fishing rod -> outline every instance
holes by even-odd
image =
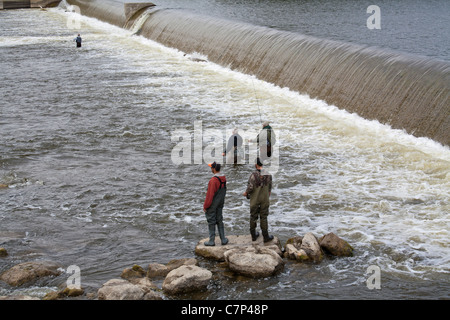
[[[256,100],[257,100],[257,104],[260,118],[261,125],[263,123],[262,120],[261,112],[259,102],[258,96],[257,96],[254,83],[253,78],[252,79],[252,83],[255,96]]]

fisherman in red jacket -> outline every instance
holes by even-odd
[[[206,197],[203,208],[208,223],[209,231],[209,241],[204,243],[205,246],[215,246],[215,227],[217,223],[218,230],[222,245],[226,245],[229,240],[225,237],[223,219],[222,211],[223,209],[226,192],[226,178],[224,175],[220,175],[220,171],[221,165],[216,162],[209,164],[214,175],[209,182]]]

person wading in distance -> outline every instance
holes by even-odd
[[[262,161],[266,160],[272,156],[272,148],[275,144],[277,139],[274,131],[270,125],[267,121],[262,124],[262,128],[259,134],[257,135],[256,140],[259,150],[259,157]],[[249,138],[249,142],[254,142],[254,140]]]
[[[231,163],[238,164],[238,163],[242,157],[242,148],[243,140],[241,136],[239,135],[238,130],[239,129],[235,128],[232,133],[232,135],[229,139],[226,148],[222,154],[222,156],[226,156],[226,162],[227,164]]]
[[[76,43],[77,47],[81,47],[82,39],[79,33],[78,35],[74,40]]]

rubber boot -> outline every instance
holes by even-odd
[[[256,241],[259,236],[259,232],[258,232],[255,230],[250,230],[251,235],[252,239],[252,241]]]
[[[218,230],[221,241],[222,246],[223,245],[226,245],[228,243],[228,239],[225,237],[224,228],[223,222],[222,224],[218,224]]]
[[[205,246],[215,246],[215,225],[208,225],[209,229],[209,241],[204,243]]]
[[[267,230],[263,230],[262,232],[263,234],[264,242],[268,242],[274,239],[275,238],[271,235],[269,235]]]

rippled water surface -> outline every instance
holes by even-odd
[[[196,163],[194,152],[190,163],[175,165],[172,151],[178,142],[175,132],[187,132],[194,142],[198,127],[204,131],[203,147],[208,148],[213,140],[226,141],[229,131],[238,126],[249,137],[259,129],[260,118],[269,119],[278,134],[279,155],[273,161],[280,165],[273,170],[274,184],[269,221],[271,231],[284,242],[290,237],[311,231],[319,237],[332,231],[347,240],[355,249],[354,258],[327,258],[319,265],[287,263],[283,273],[271,278],[255,280],[225,277],[219,266],[199,258],[200,264],[215,269],[215,279],[203,299],[269,299],[448,298],[450,265],[449,240],[450,149],[427,139],[416,138],[373,121],[367,121],[321,102],[206,62],[196,62],[183,54],[94,19],[82,18],[83,47],[76,50],[73,40],[77,32],[67,26],[69,14],[60,9],[0,11],[0,101],[0,183],[9,187],[0,189],[0,245],[8,250],[9,256],[0,260],[0,273],[17,263],[39,259],[55,260],[65,266],[77,265],[81,268],[82,284],[88,292],[95,292],[107,280],[119,277],[122,270],[135,264],[145,267],[151,262],[166,263],[172,259],[194,257],[195,243],[208,235],[202,207],[210,172],[205,160],[221,158],[214,154]],[[226,233],[247,234],[249,202],[241,196],[253,166],[248,163],[240,166],[225,166],[228,185],[225,213]],[[16,289],[0,284],[0,294],[25,293],[40,296],[61,282],[61,277],[43,285]],[[381,290],[369,290],[366,285],[367,269],[371,264],[381,268]]]

